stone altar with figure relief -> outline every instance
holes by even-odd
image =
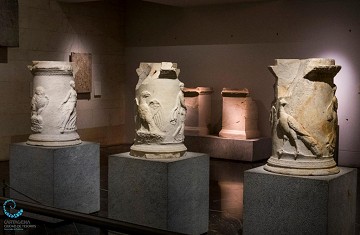
[[[33,80],[34,94],[31,103],[31,127],[32,133],[29,137],[27,144],[31,145],[46,146],[63,146],[76,145],[81,143],[80,137],[76,131],[76,110],[77,94],[75,90],[75,86],[73,74],[75,73],[73,64],[69,62],[57,61],[33,61],[32,65],[28,66],[34,77]]]
[[[272,129],[272,138],[273,142],[272,151],[272,155],[265,166],[265,170],[277,173],[296,175],[322,175],[337,174],[339,170],[334,160],[334,156],[336,152],[337,134],[337,113],[338,103],[335,95],[336,89],[334,82],[334,77],[340,71],[341,66],[335,64],[334,59],[315,58],[310,59],[277,59],[275,65],[268,67],[276,79],[274,88],[275,98],[272,103],[270,115],[270,121]]]
[[[164,62],[160,63],[141,63],[139,67],[136,71],[139,77],[135,90],[136,94],[135,101],[136,110],[135,121],[135,141],[131,148],[130,155],[140,157],[160,159],[165,158],[176,158],[182,156],[187,150],[183,142],[184,138],[185,120],[187,109],[185,105],[183,90],[184,84],[178,80],[179,70],[176,64],[169,62]]]

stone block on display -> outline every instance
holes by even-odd
[[[198,152],[202,152],[208,154],[213,158],[235,160],[252,162],[267,159],[271,152],[271,138],[262,138],[245,140],[224,138],[222,137],[207,135],[209,136],[186,136],[184,143],[187,147],[189,151]]]
[[[10,149],[10,185],[14,190],[10,190],[10,197],[15,200],[18,199],[34,203],[38,202],[44,205],[84,213],[92,213],[100,210],[100,148],[99,144],[90,142],[83,142],[78,145],[63,147],[48,147],[27,145],[26,143],[19,143],[11,144]]]
[[[211,118],[211,94],[213,93],[213,89],[210,87],[197,87],[195,88],[184,88],[183,91],[185,99],[185,103],[187,110],[185,124],[185,132],[184,130],[185,135],[196,136],[201,136],[210,134]]]
[[[199,153],[188,152],[180,158],[164,159],[149,159],[136,157],[132,157],[129,153],[122,153],[109,156],[108,205],[108,214],[110,218],[128,222],[187,234],[201,234],[208,231],[209,209],[209,156],[205,154]]]
[[[260,132],[258,129],[258,112],[256,103],[249,95],[248,89],[239,89],[223,88],[221,93],[223,98],[222,117],[222,128],[218,135],[221,137],[236,139],[251,139],[260,137]]]
[[[357,170],[352,168],[339,167],[340,173],[326,176],[295,176],[283,175],[266,171],[262,166],[244,172],[244,227],[243,234],[247,235],[254,234],[332,234],[340,234],[355,235],[356,202]]]

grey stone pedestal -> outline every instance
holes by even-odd
[[[44,147],[27,145],[26,143],[18,143],[10,145],[10,186],[21,193],[11,190],[9,195],[13,199],[19,199],[30,202],[34,202],[33,199],[44,205],[85,213],[91,213],[100,210],[100,149],[98,143],[84,142],[78,145],[65,147]],[[29,197],[21,195],[24,194]]]
[[[108,214],[110,218],[128,222],[162,229],[189,234],[200,234],[208,231],[209,197],[209,156],[205,154],[199,153],[188,152],[183,157],[175,159],[153,160],[149,159],[132,157],[127,153],[123,153],[109,156],[108,205]]]
[[[243,234],[247,235],[252,234],[256,235],[260,234],[264,235],[269,234],[325,234],[345,234],[350,235],[355,234],[356,194],[357,174],[356,169],[340,167],[340,173],[335,175],[323,176],[290,176],[271,173],[264,170],[263,166],[245,171],[244,182],[244,227]]]
[[[189,151],[199,152],[203,152],[209,154],[213,158],[228,159],[232,160],[247,161],[251,162],[266,159],[271,155],[271,138],[263,138],[242,140],[238,139],[232,139],[209,135],[205,136],[186,136],[184,143]]]

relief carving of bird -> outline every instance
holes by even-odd
[[[161,122],[160,107],[160,103],[156,100],[155,99],[150,102],[150,106],[147,102],[147,98],[151,96],[150,92],[148,91],[143,91],[140,96],[139,99],[140,100],[136,99],[137,106],[139,117],[141,121],[141,127],[145,128],[146,129],[151,133],[156,134],[162,134],[162,132],[159,127],[161,127]]]
[[[312,137],[298,121],[293,117],[286,112],[284,107],[288,104],[284,98],[280,98],[279,103],[280,104],[279,111],[279,120],[278,124],[280,128],[283,133],[283,143],[287,139],[295,145],[296,152],[295,153],[295,160],[299,152],[297,140],[301,140],[304,144],[312,153],[318,157],[322,155],[321,149],[319,144],[314,137]],[[279,152],[280,156],[284,151],[282,148]],[[284,144],[283,147],[284,149]]]

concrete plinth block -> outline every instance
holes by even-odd
[[[208,231],[209,207],[209,156],[202,153],[187,152],[183,157],[174,159],[149,159],[133,157],[127,153],[123,153],[109,156],[108,205],[108,215],[110,218],[147,226],[188,234],[201,234]]]
[[[208,135],[206,136],[186,136],[184,143],[187,147],[189,151],[198,152],[203,152],[209,154],[213,158],[227,159],[232,160],[247,161],[251,162],[266,159],[271,155],[271,138],[263,138],[242,140],[238,139],[232,139],[215,136]]]
[[[293,176],[277,174],[265,171],[262,166],[245,172],[244,181],[244,227],[243,234],[249,235],[254,234],[320,234],[345,234],[350,235],[355,234],[356,200],[357,169],[340,167],[340,173],[334,175],[322,176]]]
[[[30,202],[36,201],[44,205],[85,213],[92,213],[100,210],[100,147],[98,143],[84,142],[78,145],[65,147],[47,147],[27,145],[26,143],[18,143],[10,145],[10,186],[23,194],[20,194],[14,190],[10,190],[10,197],[14,199],[19,199]]]

